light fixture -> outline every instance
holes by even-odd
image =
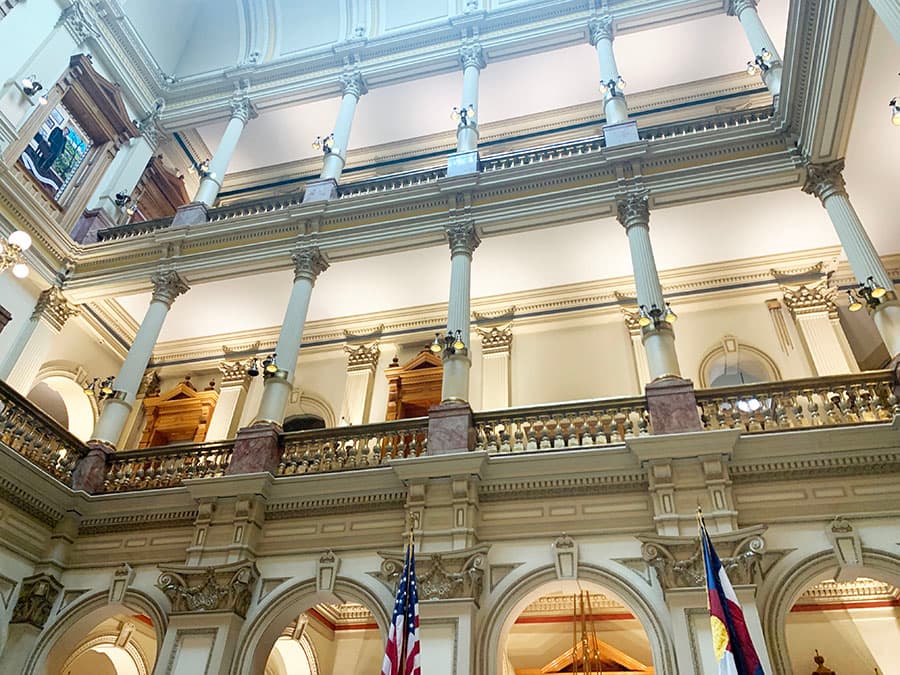
[[[264,358],[261,363],[258,358],[254,357],[246,371],[247,375],[251,377],[257,377],[262,371],[263,377],[270,377],[279,371],[276,361],[276,354],[272,353]]]
[[[622,76],[618,74],[617,78],[600,83],[601,92],[605,95],[608,91],[613,98],[623,92],[626,86],[626,82]]]
[[[115,390],[113,389],[114,379],[113,375],[102,379],[96,377],[82,388],[86,395],[94,397],[101,401],[114,396]]]
[[[871,274],[864,282],[860,283],[858,287],[855,291],[848,290],[849,307],[849,311],[854,312],[860,311],[864,305],[873,309],[877,307],[881,304],[880,298],[884,297],[888,290],[876,282]]]
[[[21,81],[22,89],[25,94],[30,97],[43,90],[43,86],[37,79],[36,75],[25,76]]]
[[[127,207],[132,201],[132,197],[127,193],[123,190],[115,194],[114,198],[114,202],[117,207],[122,208]]]
[[[471,103],[460,108],[453,107],[451,113],[451,119],[459,122],[463,126],[468,126],[468,119],[475,116],[475,108]]]
[[[196,170],[201,179],[207,178],[216,179],[216,174],[210,170],[210,165],[211,161],[208,157],[197,165]]]
[[[773,60],[773,54],[763,47],[761,51],[752,61],[747,61],[747,73],[750,75],[758,75],[767,71],[771,68],[771,64]]]
[[[331,133],[324,137],[318,136],[312,143],[313,150],[320,150],[326,155],[333,152],[337,152],[337,148],[335,148],[335,143],[334,134]]]
[[[25,262],[23,253],[32,245],[32,239],[26,232],[16,230],[6,240],[0,238],[0,272],[4,271],[8,268],[11,268],[12,274],[18,278],[25,278],[29,272],[29,268]]]
[[[900,104],[897,97],[895,97],[889,102],[891,113],[891,121],[894,126],[900,126]]]
[[[665,324],[674,324],[678,319],[677,315],[671,308],[670,304],[667,302],[664,309],[659,308],[656,304],[652,304],[649,311],[645,305],[640,305],[638,313],[638,324],[642,327],[646,327],[652,324],[655,328],[659,328]]]
[[[458,329],[454,331],[448,330],[447,334],[442,337],[440,333],[436,333],[434,339],[429,348],[432,353],[439,354],[443,352],[445,357],[450,356],[466,349],[466,345],[461,336],[462,331]]]

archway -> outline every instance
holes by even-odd
[[[78,371],[50,364],[42,369],[27,397],[79,439],[84,441],[90,438],[97,416],[96,402],[86,395],[82,386],[77,381]]]
[[[774,360],[761,350],[739,341],[735,336],[725,334],[717,346],[709,350],[701,362],[698,375],[699,388],[723,387],[781,380],[781,374]]]

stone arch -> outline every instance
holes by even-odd
[[[156,635],[157,657],[165,635],[168,618],[163,604],[146,592],[133,588],[126,591],[122,603],[109,603],[108,590],[102,590],[93,592],[73,602],[54,617],[49,625],[45,627],[25,665],[22,675],[49,675],[60,671],[62,660],[54,670],[48,660],[52,651],[58,648],[62,653],[71,654],[95,626],[119,613],[138,612],[150,618]]]
[[[149,665],[146,657],[138,646],[133,642],[129,641],[122,649],[123,655],[127,662],[121,664],[114,660],[116,657],[110,656],[118,672],[123,672],[136,675],[149,675]],[[104,633],[84,640],[79,644],[65,662],[60,672],[65,673],[69,672],[69,668],[81,657],[86,653],[99,647],[115,647],[118,634],[114,633]]]
[[[813,554],[801,560],[776,578],[770,577],[771,582],[766,584],[766,594],[761,598],[763,630],[773,671],[777,675],[788,675],[792,672],[788,656],[786,634],[786,617],[800,596],[809,586],[829,578],[833,578],[838,567],[838,561],[833,550],[829,548]],[[881,550],[863,548],[863,570],[870,576],[900,587],[900,557]]]
[[[623,575],[597,566],[581,563],[578,567],[578,580],[607,589],[621,600],[634,614],[646,632],[651,648],[654,670],[658,673],[677,673],[675,651],[665,605],[654,601],[646,592],[650,587],[643,589]],[[542,586],[558,581],[555,566],[549,565],[534,569],[509,586],[500,599],[489,610],[478,636],[476,659],[476,671],[485,675],[501,675],[503,671],[501,640],[523,608],[538,595]]]
[[[333,594],[324,594],[317,590],[315,578],[298,581],[292,580],[272,590],[264,601],[249,614],[241,630],[230,671],[231,675],[263,675],[267,658],[276,640],[284,628],[301,613],[321,602],[345,601],[350,600],[363,604],[371,611],[382,634],[386,637],[389,616],[385,608],[391,599],[379,598],[374,590],[345,577],[336,577]]]
[[[94,398],[86,395],[83,388],[88,379],[84,369],[77,364],[66,361],[51,361],[43,365],[36,376],[31,389],[40,384],[46,384],[59,395],[68,415],[68,428],[71,433],[83,441],[89,439],[98,415],[97,403]]]
[[[288,404],[286,409],[285,418],[305,414],[311,414],[323,419],[327,428],[335,427],[337,422],[334,411],[328,402],[322,397],[312,392],[302,390],[298,388],[293,390]]]
[[[773,359],[764,351],[746,343],[731,335],[725,335],[718,344],[707,352],[701,361],[698,374],[698,388],[710,388],[715,377],[715,370],[718,363],[724,363],[728,354],[725,347],[726,341],[733,340],[738,359],[748,359],[765,379],[762,381],[778,381],[782,379],[779,367]]]

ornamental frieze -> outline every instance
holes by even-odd
[[[259,572],[254,562],[240,562],[221,566],[199,567],[184,566],[160,567],[161,572],[156,585],[171,601],[174,613],[186,613],[210,611],[231,611],[241,617],[245,617],[250,605],[254,586],[259,576]]]
[[[14,608],[10,623],[22,623],[29,624],[38,628],[43,628],[49,617],[55,602],[63,587],[58,580],[48,574],[41,574],[23,579],[21,588],[17,602]]]
[[[489,546],[480,546],[456,551],[440,553],[416,553],[416,576],[420,600],[473,599],[476,605],[480,603]],[[379,571],[369,573],[395,592],[404,564],[404,554],[400,552],[395,553],[378,552],[383,560]]]

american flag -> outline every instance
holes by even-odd
[[[411,542],[406,553],[405,563],[401,575],[394,609],[388,635],[385,654],[381,671],[382,675],[421,675],[420,656],[418,595],[415,572],[414,547]]]

